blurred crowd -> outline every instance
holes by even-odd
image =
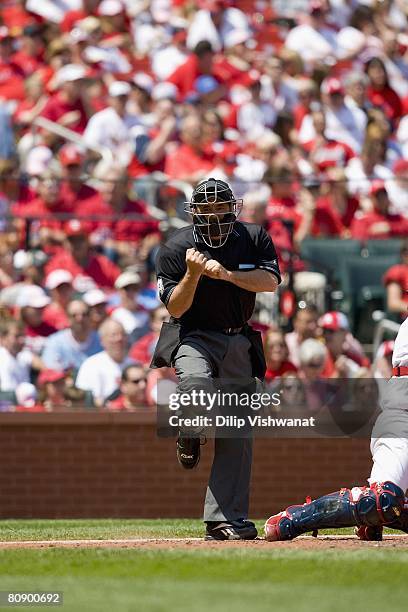
[[[405,0],[239,0],[3,0],[0,10],[0,345],[0,410],[16,403],[24,410],[55,410],[84,405],[117,410],[156,404],[158,378],[175,379],[171,371],[149,371],[148,364],[166,311],[158,304],[153,272],[155,252],[170,229],[163,219],[186,219],[179,196],[205,176],[228,179],[238,197],[244,197],[243,220],[262,224],[273,236],[284,274],[294,262],[299,272],[306,267],[297,255],[303,239],[311,237],[353,238],[362,240],[408,237],[408,6]],[[326,313],[307,303],[294,316],[294,331],[285,335],[275,324],[263,325],[269,378],[389,375],[390,346],[383,344],[371,365],[341,313]],[[384,278],[390,310],[403,315],[408,303],[408,243],[403,245],[400,262]],[[162,184],[153,207],[148,182],[158,179]]]

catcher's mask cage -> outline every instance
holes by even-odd
[[[242,209],[243,199],[236,199],[229,185],[224,181],[212,178],[210,178],[197,185],[192,194],[191,201],[185,203],[184,211],[192,215],[193,223],[197,232],[206,245],[213,248],[217,248],[221,247],[225,244]],[[228,204],[228,210],[220,210],[218,205]]]

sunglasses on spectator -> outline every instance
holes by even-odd
[[[132,379],[126,379],[126,382],[129,382],[135,384],[139,384],[141,382],[146,382],[146,378],[144,377],[140,377],[142,378]]]
[[[275,343],[269,343],[268,346],[270,348],[277,347],[281,348],[285,348],[285,343],[281,342],[277,342]]]

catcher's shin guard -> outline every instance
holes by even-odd
[[[304,533],[326,528],[337,528],[363,525],[376,527],[387,524],[391,525],[401,514],[404,502],[404,493],[399,487],[389,481],[384,483],[374,483],[369,487],[355,487],[351,489],[342,489],[338,492],[332,493],[319,498],[303,505],[290,506],[284,511],[269,518],[265,525],[265,536],[268,541],[290,540]]]
[[[382,540],[382,535],[383,527],[381,526],[375,527],[365,526],[361,526],[355,529],[356,535],[362,540],[370,541],[377,540],[377,541]],[[408,498],[405,498],[404,505],[399,516],[392,522],[387,524],[386,527],[402,531],[408,533]]]

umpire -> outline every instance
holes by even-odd
[[[176,231],[159,250],[156,262],[159,295],[171,316],[170,322],[163,325],[152,361],[152,367],[173,366],[179,378],[179,392],[190,392],[199,379],[204,385],[216,378],[240,379],[253,377],[264,378],[265,362],[260,333],[253,330],[247,323],[254,310],[256,292],[274,292],[281,280],[276,252],[271,239],[262,227],[237,221],[242,205],[242,200],[237,200],[227,182],[211,178],[198,184],[185,208],[192,216],[194,224]],[[248,520],[249,490],[252,456],[252,436],[238,438],[216,437],[214,458],[205,498],[204,519],[206,526],[206,539],[227,540],[253,539],[258,535],[255,525]],[[177,459],[185,469],[195,468],[200,459],[200,430],[180,430],[177,442]]]

